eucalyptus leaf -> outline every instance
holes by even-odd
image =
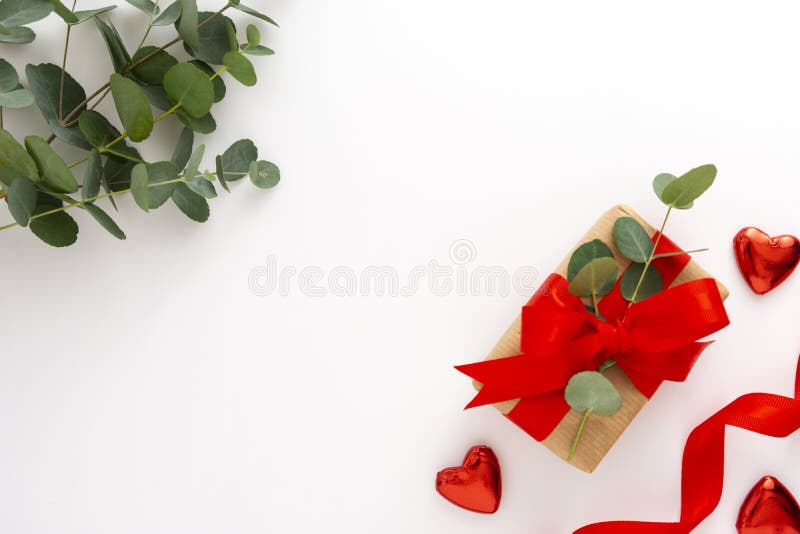
[[[155,3],[150,0],[125,0],[126,2],[140,10],[145,13],[149,15],[158,15],[160,11],[159,7]]]
[[[280,172],[278,167],[274,164],[270,162],[261,160],[252,162],[249,171],[249,177],[254,185],[262,189],[268,189],[276,187],[280,180]],[[615,271],[615,279],[616,277],[616,269]]]
[[[0,24],[6,27],[10,27],[21,26],[32,23],[45,18],[53,11],[53,3],[49,0],[2,0],[0,3]]]
[[[614,254],[611,250],[605,243],[598,239],[594,239],[578,247],[570,258],[567,273],[567,280],[571,282],[582,268],[595,259],[606,257],[614,258]],[[598,289],[597,295],[602,296],[606,295],[612,291],[616,284],[616,280],[609,279],[607,283]]]
[[[105,13],[114,9],[118,6],[112,5],[105,7],[94,9],[79,11],[74,12],[77,20],[73,25],[77,25],[82,23],[98,15]]]
[[[256,46],[260,45],[261,41],[261,35],[259,29],[255,25],[249,24],[246,29],[247,44],[251,46]]]
[[[176,25],[179,34],[184,41],[191,49],[196,50],[200,47],[200,36],[198,27],[199,23],[197,3],[196,0],[180,0],[181,4],[181,12]]]
[[[3,93],[0,93],[0,107],[12,109],[21,109],[32,105],[35,101],[34,95],[30,90],[23,88]]]
[[[60,106],[60,93],[62,73],[62,68],[52,64],[41,64],[39,65],[27,65],[26,70],[27,78],[35,97],[36,103],[52,132],[61,140],[69,144],[88,150],[92,147],[84,137],[76,124],[67,128],[61,124],[59,118],[61,112],[65,117],[74,109],[78,109],[77,114],[86,108],[85,100],[86,96],[84,89],[65,71],[64,76],[63,106]]]
[[[258,56],[270,56],[275,54],[275,51],[267,47],[261,45],[255,46],[247,45],[242,48],[242,52],[249,55]]]
[[[716,178],[717,170],[715,166],[711,164],[707,164],[691,170],[685,174],[668,184],[662,192],[661,199],[665,204],[673,206],[685,206],[699,198],[704,192],[710,188]]]
[[[29,224],[30,218],[36,209],[38,194],[35,184],[29,180],[23,178],[14,180],[8,190],[6,199],[10,213],[14,219],[20,226],[25,227]]]
[[[175,114],[179,121],[186,127],[191,129],[195,132],[201,134],[209,134],[214,132],[217,127],[216,122],[211,113],[209,113],[199,118],[195,118],[179,108]]]
[[[169,100],[169,98],[162,86],[152,86],[138,81],[139,86],[149,99],[151,105],[161,110],[166,111],[172,108],[172,104]]]
[[[109,154],[136,162],[142,161],[139,153],[124,141],[117,142],[111,149],[107,147],[121,136],[119,131],[103,116],[98,112],[94,110],[86,110],[79,115],[78,126],[90,145],[97,148],[100,152]]]
[[[85,169],[81,190],[83,200],[94,198],[98,195],[101,183],[102,168],[100,155],[97,149],[92,149]]]
[[[194,132],[188,128],[184,128],[179,137],[174,151],[171,160],[180,170],[185,169],[192,155],[192,152],[194,140]]]
[[[249,174],[251,163],[258,160],[258,150],[252,140],[248,139],[241,139],[232,144],[222,155],[222,167],[224,171],[224,179],[227,181],[237,181]]]
[[[227,181],[225,177],[223,159],[223,155],[218,155],[215,160],[216,166],[216,175],[222,187],[228,192],[230,191]]]
[[[94,17],[95,23],[100,31],[105,43],[111,59],[114,70],[118,73],[123,73],[131,62],[131,59],[117,30],[111,22],[106,23],[98,17]]]
[[[21,144],[14,138],[12,134],[5,130],[0,130],[0,182],[8,186],[18,179],[25,179],[38,184],[41,180],[37,166],[32,158]]]
[[[221,76],[216,76],[212,81],[214,88],[214,102],[217,103],[224,99],[227,91],[225,82]],[[210,77],[214,75],[215,71],[207,64],[199,60],[193,60],[189,62],[205,73]]]
[[[91,215],[97,222],[113,236],[120,240],[125,240],[126,236],[114,220],[102,209],[98,206],[90,203],[80,206]]]
[[[577,412],[584,413],[588,411],[601,416],[612,416],[622,408],[622,398],[616,387],[602,373],[591,371],[575,374],[569,381],[565,390],[565,398],[570,407]]]
[[[179,170],[173,162],[158,162],[150,164],[141,163],[134,166],[131,172],[131,190],[137,205],[146,211],[160,207],[169,199],[176,187]]]
[[[677,179],[677,177],[668,173],[663,173],[656,176],[653,181],[653,188],[657,196],[663,201],[663,191],[670,183]],[[689,209],[694,206],[692,201],[687,204],[674,207],[680,209]]]
[[[181,0],[176,0],[165,9],[153,22],[153,26],[165,26],[174,24],[179,18],[181,14]]]
[[[66,6],[59,0],[50,0],[53,5],[54,11],[57,15],[63,19],[66,23],[71,24],[75,24],[79,22],[79,20],[75,14]]]
[[[199,176],[194,178],[186,180],[186,186],[196,193],[208,199],[217,197],[217,193],[213,184],[203,176]]]
[[[252,63],[241,53],[236,51],[226,53],[223,59],[223,63],[231,75],[239,82],[246,86],[254,86],[257,82],[257,77]]]
[[[9,62],[4,59],[0,58],[0,93],[6,93],[18,89],[19,85],[19,79],[17,71]]]
[[[36,164],[40,174],[47,185],[55,191],[61,193],[71,193],[77,191],[78,187],[77,181],[64,161],[45,140],[37,136],[29,136],[25,138],[25,144],[26,148]]]
[[[32,42],[35,40],[36,34],[29,28],[22,26],[16,27],[0,27],[0,43],[13,44],[27,44]]]
[[[238,10],[242,12],[260,19],[273,25],[279,28],[279,25],[272,19],[266,15],[252,8],[242,4],[238,2],[234,3],[232,2],[233,7]]]
[[[199,169],[205,150],[205,145],[201,144],[193,151],[185,166],[185,171],[184,175],[186,179],[192,179],[199,175]]]
[[[161,50],[154,46],[144,46],[135,53],[131,61],[134,66],[130,71],[136,79],[148,85],[162,85],[163,79],[167,71],[175,65],[178,64],[178,60],[164,50]],[[146,61],[140,61],[147,57]]]
[[[178,183],[172,194],[172,200],[187,217],[197,222],[204,222],[209,218],[210,212],[208,203],[204,197],[194,192],[186,184]]]
[[[647,270],[643,279],[642,275],[644,271],[644,264],[632,264],[623,274],[620,281],[620,288],[623,298],[630,302],[634,302],[634,292],[636,292],[635,302],[640,302],[664,290],[664,285],[662,275],[655,266],[651,264]],[[636,288],[641,278],[642,282],[637,293]]]
[[[214,88],[209,76],[193,65],[188,63],[180,63],[171,68],[164,77],[163,84],[167,93],[172,100],[181,105],[182,109],[190,116],[194,118],[199,118],[209,113],[214,101]]]
[[[134,142],[139,142],[148,138],[152,131],[154,123],[149,100],[136,83],[118,74],[112,74],[110,81],[111,90],[116,109],[128,136]]]
[[[74,244],[77,240],[79,229],[77,224],[73,218],[64,211],[60,211],[41,217],[35,219],[30,222],[30,229],[35,235],[47,244],[56,247],[65,247]]]
[[[232,48],[228,36],[229,27],[235,28],[232,21],[228,17],[210,12],[202,12],[198,14],[199,23],[202,24],[199,28],[199,47],[187,46],[187,51],[195,58],[209,64],[220,65],[223,63],[223,57],[228,52],[237,49],[238,45]]]
[[[593,260],[581,269],[570,283],[569,288],[569,292],[580,297],[588,297],[599,294],[599,290],[607,285],[610,280],[616,280],[617,274],[617,264],[615,259],[610,257],[602,257]]]
[[[627,258],[636,263],[644,263],[648,261],[653,253],[654,247],[653,241],[644,228],[634,219],[630,217],[621,217],[614,223],[613,233],[615,244],[621,253]]]

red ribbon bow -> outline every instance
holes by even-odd
[[[696,341],[725,327],[729,322],[716,282],[708,278],[681,284],[631,306],[621,298],[618,287],[601,302],[600,312],[608,321],[603,321],[587,310],[582,300],[568,292],[569,284],[562,276],[553,273],[522,311],[521,354],[457,367],[455,368],[484,385],[467,408],[520,398],[523,400],[507,415],[540,442],[547,437],[569,410],[562,393],[571,377],[579,372],[593,370],[612,357],[644,395],[650,398],[663,380],[684,381],[698,357],[710,343]],[[662,275],[670,279],[664,282],[669,284],[688,262],[686,255],[672,257],[662,264]],[[663,237],[659,252],[677,251],[676,246]]]

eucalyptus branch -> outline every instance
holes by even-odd
[[[140,49],[144,44],[152,29],[158,9],[159,0],[154,0],[154,8],[149,17],[149,21],[147,27],[141,40],[136,48],[136,50]]]
[[[72,28],[72,24],[67,23],[67,28],[66,32],[64,48],[61,71],[59,95],[59,121],[63,120],[63,106],[64,88],[66,68],[71,32]],[[77,0],[73,0],[72,11],[74,11],[77,4]]]
[[[107,82],[95,91],[81,102],[63,119],[63,127],[72,127],[77,121],[77,116],[81,108],[87,105],[95,98],[105,92],[94,106],[107,96],[110,86],[110,82]],[[142,57],[138,60],[125,67],[120,74],[125,74],[169,48],[183,40],[179,36]],[[226,5],[198,24],[198,28],[201,28],[215,18],[219,16],[229,9],[233,5],[229,1]]]

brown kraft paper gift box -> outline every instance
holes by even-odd
[[[615,366],[603,373],[617,387],[623,399],[622,408],[612,417],[589,417],[582,439],[571,464],[588,473],[593,472],[624,431],[648,400],[646,396],[639,392],[622,370]],[[600,239],[613,250],[621,274],[630,264],[614,245],[613,228],[615,221],[621,217],[631,217],[638,221],[652,237],[657,231],[629,207],[620,205],[612,208],[604,214],[553,272],[566,277],[568,264],[573,251],[579,246],[594,239]],[[581,415],[571,410],[542,443],[546,447],[561,458],[566,458],[580,423]],[[513,356],[520,353],[521,319],[519,315],[486,358],[493,359]],[[711,278],[710,274],[692,260],[674,281],[671,287],[700,278]],[[495,404],[495,408],[506,416],[520,400],[516,399]],[[720,294],[723,300],[729,295],[727,288],[717,281]],[[480,389],[481,383],[474,382],[476,389]]]

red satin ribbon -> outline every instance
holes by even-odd
[[[578,372],[597,369],[600,364],[612,357],[644,395],[651,397],[663,380],[683,381],[708,343],[696,341],[717,331],[729,323],[716,283],[713,279],[700,279],[674,287],[629,307],[622,297],[618,287],[601,301],[599,308],[606,321],[601,321],[588,311],[580,299],[569,293],[567,280],[553,273],[522,311],[521,355],[455,367],[484,385],[467,408],[518,398],[522,399],[507,416],[539,441],[545,439],[569,411],[562,393],[569,379]],[[668,286],[689,261],[687,254],[658,259],[658,267]],[[657,253],[679,251],[677,247],[666,238],[662,238]]]
[[[741,396],[694,429],[687,440],[683,457],[681,510],[680,521],[676,523],[618,521],[593,524],[577,530],[574,534],[684,534],[690,532],[712,513],[718,504],[722,493],[723,485],[725,432],[726,425],[740,428],[772,437],[785,437],[800,429],[800,361],[798,361],[795,383],[795,397],[791,398],[765,393],[752,393]]]

